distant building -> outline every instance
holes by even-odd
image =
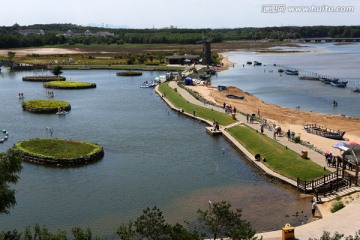
[[[25,29],[21,30],[18,30],[17,32],[22,35],[25,36],[30,35],[28,34],[43,35],[45,34],[43,30],[39,29],[41,30],[35,29]]]
[[[70,30],[69,30],[63,35],[66,37],[70,37],[74,35],[72,31]]]
[[[105,32],[99,32],[95,33],[96,36],[100,36],[105,37],[110,36],[114,36],[114,33],[111,33],[107,31],[103,31]]]
[[[90,30],[86,30],[84,34],[86,36],[92,36],[93,34]]]

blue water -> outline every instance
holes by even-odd
[[[225,200],[231,202],[234,207],[243,209],[243,215],[259,231],[278,229],[288,222],[296,226],[306,220],[290,216],[297,211],[311,212],[309,200],[300,198],[298,192],[280,185],[274,184],[254,170],[224,138],[209,136],[205,130],[205,125],[174,112],[155,94],[153,89],[143,89],[138,86],[146,80],[150,80],[163,73],[159,72],[146,72],[140,77],[117,77],[114,70],[83,70],[63,71],[68,80],[76,81],[95,82],[98,88],[81,90],[54,90],[56,100],[68,101],[73,109],[65,116],[32,114],[22,110],[21,103],[17,98],[18,92],[23,92],[26,100],[44,98],[47,90],[42,87],[42,83],[23,82],[21,77],[35,74],[31,72],[9,72],[4,69],[0,75],[0,129],[6,129],[9,133],[9,140],[0,145],[0,151],[5,151],[18,141],[27,139],[49,137],[46,128],[51,126],[54,130],[54,137],[96,142],[104,147],[105,155],[101,161],[86,166],[73,168],[54,168],[24,163],[20,181],[15,185],[17,204],[11,211],[11,215],[0,215],[0,230],[23,230],[25,226],[32,226],[36,223],[47,226],[52,230],[64,229],[68,231],[75,226],[90,227],[96,235],[112,235],[120,225],[138,217],[146,207],[158,206],[164,213],[166,220],[172,223],[187,221],[193,226],[197,220],[196,209],[207,209],[209,199],[213,202]]]
[[[360,117],[360,94],[351,91],[350,87],[360,87],[360,43],[348,45],[336,45],[332,43],[325,44],[304,44],[303,47],[295,48],[285,48],[285,50],[298,51],[307,51],[309,52],[291,53],[275,53],[233,52],[227,53],[230,61],[236,63],[234,68],[218,73],[217,77],[212,77],[212,85],[216,85],[234,86],[252,94],[267,102],[278,105],[290,108],[294,108],[298,106],[303,110],[334,114],[342,114],[354,117]],[[301,74],[305,74],[316,73],[339,78],[345,81],[349,81],[347,88],[341,88],[333,87],[318,81],[299,80],[296,76],[292,76],[278,73],[278,65],[283,65],[294,68],[299,69]],[[263,63],[263,66],[254,66],[245,64],[248,61],[258,61]],[[335,99],[339,105],[335,108],[331,105]]]

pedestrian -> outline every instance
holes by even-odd
[[[273,133],[273,139],[276,140],[276,136],[277,132],[274,128]]]
[[[193,110],[192,113],[193,111],[193,116],[195,116],[195,109],[193,109]]]
[[[290,128],[287,132],[287,137],[289,142],[291,139],[291,133]]]
[[[260,118],[260,110],[258,108],[258,115]]]
[[[262,124],[260,128],[261,132],[262,135],[264,132],[264,125]]]
[[[312,208],[311,206],[312,212],[312,216],[315,217],[315,213],[317,205],[316,202],[317,201],[311,200],[312,204]]]
[[[249,121],[249,114],[247,114],[246,116],[247,124]]]

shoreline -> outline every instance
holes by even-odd
[[[336,231],[346,234],[353,234],[355,228],[357,227],[350,224],[346,217],[350,212],[353,216],[355,212],[360,206],[360,200],[359,187],[355,187],[350,194],[344,193],[343,200],[347,207],[335,213],[330,213],[330,209],[333,201],[329,200],[325,205],[318,207],[318,210],[314,217],[310,217],[307,223],[295,227],[296,235],[297,237],[302,236],[298,239],[303,239],[316,236],[319,237],[323,234],[323,231],[328,231],[332,233]],[[255,161],[253,155],[250,153],[229,134],[225,130],[227,126],[222,126],[221,129],[225,137],[237,148],[245,154],[249,159],[259,170],[264,171],[267,177],[273,177],[281,181],[286,178],[285,182],[291,185],[291,180],[273,172],[260,162]],[[156,93],[162,98],[170,108],[181,113],[188,117],[197,119],[200,121],[211,125],[212,123],[204,119],[194,116],[189,113],[184,112],[172,105],[173,104],[158,92],[158,85],[155,89]],[[282,233],[282,229],[273,231],[263,232],[258,233],[255,235],[264,239],[279,239]],[[303,194],[299,192],[299,195],[305,195],[302,197],[308,197],[313,198],[313,195]],[[199,101],[198,105],[203,106],[200,100],[191,100],[187,98],[190,102],[195,103],[192,101]],[[340,227],[337,225],[339,222],[343,223]],[[357,215],[356,219],[360,217]],[[177,91],[180,91],[179,87]],[[185,92],[187,90],[181,90]],[[355,219],[355,218],[350,220],[352,221]]]
[[[261,117],[265,118],[281,127],[283,131],[287,131],[289,129],[295,132],[297,136],[300,136],[302,140],[311,144],[323,152],[330,151],[336,154],[340,154],[339,150],[332,147],[332,145],[341,140],[334,140],[308,133],[303,129],[303,125],[308,124],[316,123],[320,125],[331,129],[345,131],[344,140],[352,141],[360,143],[360,118],[352,117],[344,115],[339,115],[308,111],[297,109],[288,108],[266,102],[253,95],[238,88],[230,86],[225,91],[218,91],[215,86],[186,86],[191,90],[196,92],[203,98],[218,105],[222,105],[224,102],[236,107],[241,113],[250,114],[260,112]],[[224,60],[224,66],[228,67],[220,70],[221,71],[227,70],[231,64],[236,64],[229,61],[229,53],[220,53]],[[226,97],[227,94],[231,94],[239,96],[245,96],[245,100],[235,100]]]

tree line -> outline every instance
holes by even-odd
[[[282,41],[286,39],[290,39],[316,37],[338,37],[347,38],[360,37],[360,26],[310,26],[298,27],[294,26],[278,27],[269,27],[255,28],[251,27],[228,29],[211,29],[207,28],[199,29],[179,29],[175,28],[163,29],[114,29],[91,27],[87,27],[71,24],[39,24],[28,26],[21,26],[17,24],[10,27],[0,27],[0,48],[40,47],[38,46],[66,44],[72,45],[75,44],[83,44],[87,45],[94,44],[123,44],[127,43],[136,44],[193,44],[204,39],[210,39],[214,42],[250,40],[266,40]],[[113,36],[88,36],[80,35],[69,37],[63,35],[67,30],[71,30],[72,32],[81,34],[88,30],[92,32],[107,31],[115,34]],[[26,36],[20,35],[17,31],[21,29],[41,29],[45,31],[45,35],[40,35],[30,34]]]

